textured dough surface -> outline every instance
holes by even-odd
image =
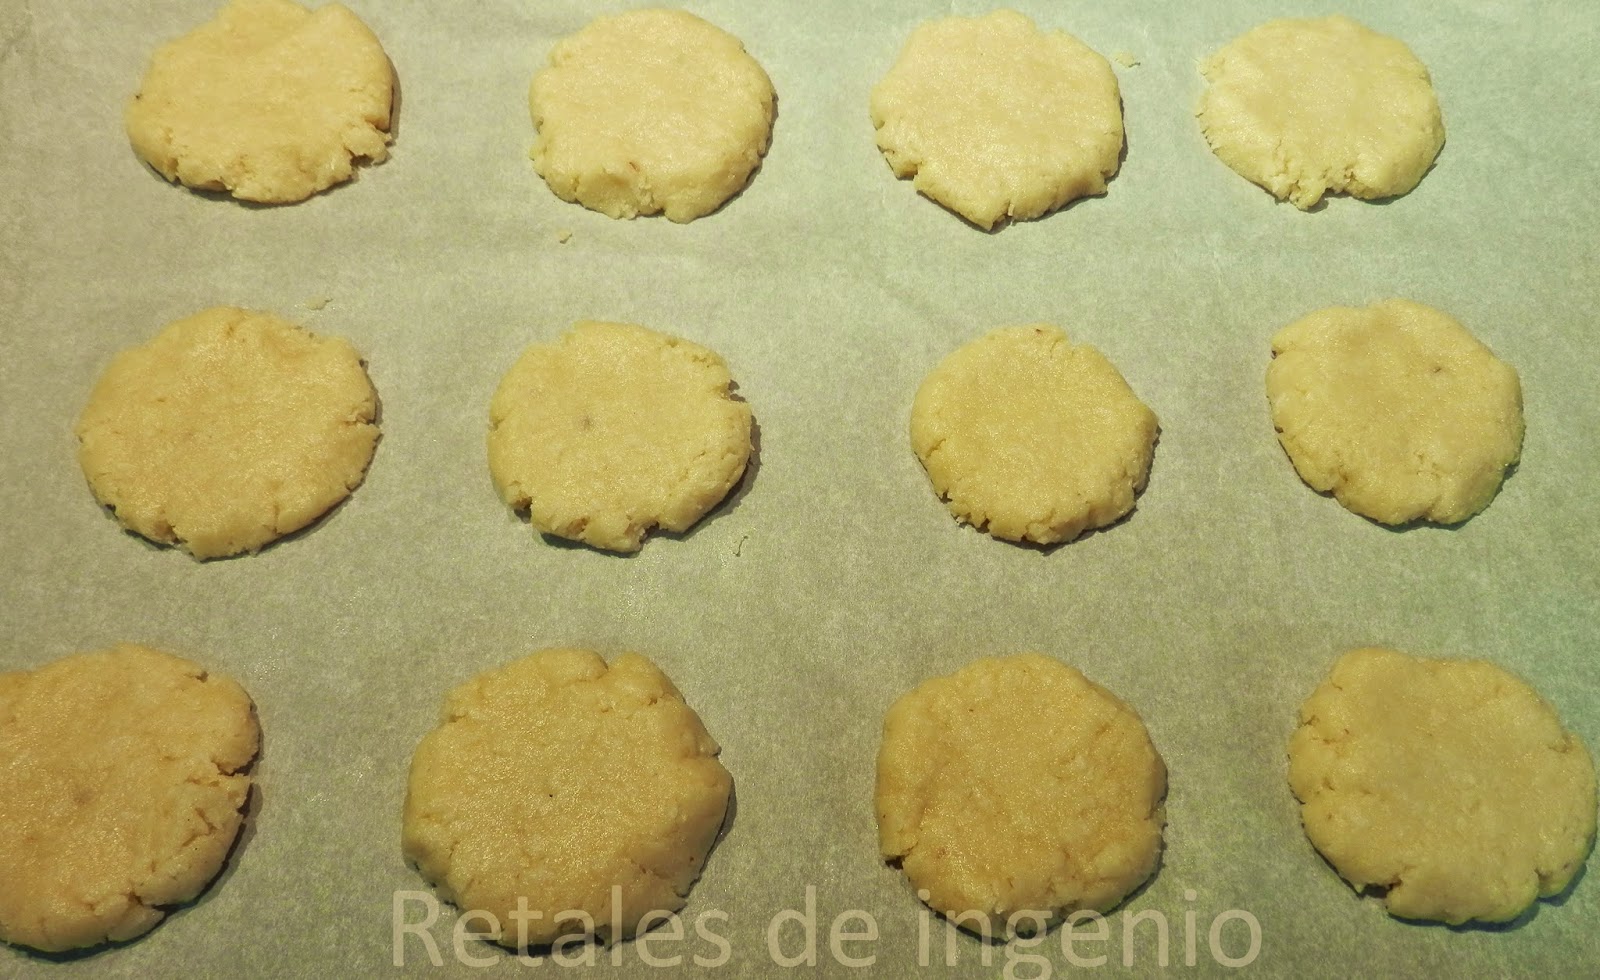
[[[1133,509],[1135,496],[1146,483],[1158,429],[1157,417],[1137,398],[1113,365],[1092,346],[1072,346],[1062,331],[1046,323],[997,329],[952,352],[923,380],[911,412],[911,441],[934,486],[957,518],[1002,539],[1048,544],[1070,541],[1086,530],[1114,523]]]
[[[1345,16],[1316,19],[1279,19],[1266,22],[1229,43],[1200,65],[1208,84],[1196,111],[1206,138],[1216,155],[1235,172],[1304,210],[1315,206],[1329,191],[1369,199],[1401,195],[1416,187],[1442,148],[1445,136],[1439,105],[1427,70],[1402,41],[1375,32]]]
[[[1004,220],[1038,218],[1079,197],[1104,193],[1107,179],[1117,171],[1123,142],[1123,125],[1118,84],[1108,61],[1072,36],[1060,31],[1042,32],[1024,15],[1004,9],[979,18],[949,17],[922,24],[914,30],[895,64],[871,92],[870,113],[879,146],[897,177],[913,177],[916,190],[986,230]]]
[[[768,76],[734,36],[683,10],[646,9],[597,19],[553,48],[548,65],[536,74],[530,87],[530,107],[537,134],[531,153],[535,169],[558,197],[618,219],[660,213],[678,223],[710,214],[745,186],[769,145],[776,97]]]
[[[1289,744],[1289,778],[1309,840],[1354,888],[1379,890],[1391,915],[1458,924],[1469,920],[1506,921],[1515,918],[1537,899],[1561,892],[1581,867],[1595,832],[1597,798],[1593,762],[1581,741],[1564,729],[1554,709],[1523,681],[1491,663],[1415,658],[1387,649],[1368,648],[1347,652],[1300,709],[1300,724]]]
[[[343,339],[319,337],[273,315],[220,306],[174,322],[148,343],[119,353],[96,384],[77,424],[80,464],[94,494],[128,528],[153,541],[177,545],[204,560],[251,551],[311,523],[343,499],[361,482],[378,440],[376,395],[356,351]]]
[[[422,740],[412,760],[403,820],[403,851],[445,899],[465,910],[489,910],[501,923],[500,943],[513,948],[543,945],[563,936],[592,933],[610,941],[634,935],[647,912],[680,910],[720,829],[730,798],[732,779],[716,758],[719,748],[667,677],[646,658],[628,652],[609,665],[589,650],[555,649],[535,653],[470,680],[447,695],[439,726]],[[519,898],[538,913],[520,934],[512,916]],[[619,889],[620,924],[612,921],[613,888]]]
[[[684,532],[727,495],[743,474],[752,449],[752,416],[748,405],[731,397],[732,379],[722,358],[704,347],[634,325],[581,321],[554,343],[532,345],[503,378],[491,402],[488,456],[491,473],[502,498],[516,510],[526,510],[538,530],[615,552],[637,551],[650,528]]]
[[[242,823],[251,780],[243,771],[258,752],[260,736],[250,699],[236,683],[182,659],[148,648],[123,644],[106,651],[69,656],[32,671],[0,674],[0,883],[0,940],[53,952],[131,939],[151,930],[172,906],[194,899],[220,870]]]
[[[238,199],[274,204],[297,202],[352,177],[356,158],[380,162],[387,157],[394,81],[392,68],[377,38],[352,12],[335,2],[313,12],[289,0],[233,0],[214,20],[156,50],[139,91],[126,109],[126,129],[136,153],[166,178],[194,188],[228,191]]]
[[[978,660],[949,676],[930,679],[899,699],[887,714],[877,765],[876,806],[881,854],[899,863],[930,906],[953,919],[971,912],[983,917],[960,923],[996,935],[1007,917],[1023,909],[1058,916],[1080,909],[1109,910],[1153,873],[1161,850],[1166,769],[1137,714],[1115,696],[1057,660],[1031,653]]]
[[[1444,524],[1462,522],[1487,507],[1497,493],[1508,468],[1518,461],[1524,430],[1520,382],[1514,369],[1499,360],[1457,321],[1438,310],[1408,300],[1392,299],[1363,308],[1334,307],[1318,311],[1282,329],[1273,339],[1266,386],[1277,436],[1304,482],[1320,492],[1331,492],[1347,509],[1390,526],[1420,520]]]

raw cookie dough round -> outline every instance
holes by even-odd
[[[194,188],[228,191],[238,199],[274,204],[298,202],[353,176],[353,161],[362,157],[376,163],[387,158],[394,85],[393,69],[377,38],[354,14],[336,2],[312,12],[289,0],[233,0],[214,20],[156,50],[139,91],[126,109],[126,129],[137,154],[168,179]]]
[[[1208,84],[1196,110],[1206,139],[1217,156],[1235,172],[1304,210],[1313,207],[1330,190],[1368,199],[1392,197],[1408,192],[1418,184],[1442,148],[1445,137],[1439,106],[1427,69],[1400,40],[1379,34],[1342,15],[1316,19],[1278,19],[1266,22],[1229,43],[1200,65]]]
[[[80,464],[95,496],[129,529],[153,541],[180,546],[201,560],[251,552],[314,521],[342,500],[361,482],[378,440],[376,396],[358,354],[344,339],[320,337],[269,314],[219,306],[174,322],[148,343],[120,353],[97,382],[77,423]]]
[[[530,87],[530,107],[537,134],[531,153],[535,170],[557,196],[617,219],[664,212],[672,222],[686,222],[713,212],[745,186],[769,145],[776,98],[770,79],[737,38],[683,10],[647,9],[598,18],[554,47],[548,65],[536,74]]]
[[[1117,171],[1124,136],[1117,80],[1107,60],[1064,31],[1040,32],[1025,15],[1002,9],[979,18],[949,17],[924,23],[912,33],[895,64],[871,92],[870,113],[880,147],[897,177],[913,177],[916,190],[986,230],[1004,220],[1038,218],[1077,198],[1105,192],[1107,178]]]
[[[684,532],[724,498],[743,474],[752,449],[752,416],[748,405],[731,397],[732,379],[722,358],[704,347],[630,324],[581,321],[554,343],[532,345],[503,378],[491,402],[488,454],[490,472],[503,499],[515,509],[528,511],[532,524],[540,531],[616,552],[637,552],[650,528]]]
[[[1136,397],[1115,367],[1093,347],[1071,345],[1062,331],[1048,324],[997,328],[948,355],[926,378],[915,397],[910,424],[911,441],[934,486],[957,518],[1002,539],[1048,544],[1070,541],[1087,530],[1111,524],[1133,510],[1135,496],[1145,485],[1159,428],[1156,416]]]
[[[1563,728],[1554,709],[1521,680],[1489,662],[1418,659],[1391,650],[1370,648],[1347,652],[1300,709],[1300,725],[1289,742],[1289,782],[1301,805],[1304,828],[1313,845],[1354,888],[1379,890],[1391,915],[1458,924],[1469,920],[1506,921],[1517,917],[1539,897],[1561,893],[1582,865],[1595,832],[1597,799],[1594,767],[1582,742]]]
[[[249,698],[235,682],[180,658],[126,643],[105,651],[69,656],[32,671],[0,674],[0,882],[0,940],[52,952],[132,939],[154,928],[171,907],[194,899],[219,872],[241,826],[252,779],[243,771],[258,753],[260,734]]]
[[[899,863],[925,902],[960,925],[993,936],[1003,927],[1028,932],[1077,909],[1110,910],[1154,872],[1162,846],[1166,770],[1138,715],[1119,699],[1061,662],[1033,652],[1008,657],[979,659],[950,676],[930,679],[899,699],[887,714],[878,761],[875,799],[881,853],[886,860]]]
[[[544,945],[565,936],[593,934],[608,942],[635,935],[647,914],[681,909],[718,833],[730,798],[732,779],[716,757],[719,747],[667,677],[646,658],[629,652],[608,665],[589,650],[553,649],[532,654],[470,680],[448,694],[438,727],[422,740],[412,759],[403,819],[403,853],[445,898],[465,910],[487,911],[499,922],[498,942],[515,949]]]
[[[1278,437],[1303,480],[1319,492],[1330,492],[1349,510],[1390,526],[1420,520],[1443,524],[1460,523],[1487,507],[1498,491],[1508,467],[1518,462],[1524,429],[1520,384],[1515,370],[1499,360],[1458,322],[1436,309],[1403,299],[1390,299],[1365,308],[1334,307],[1318,311],[1286,327],[1275,336],[1265,384]]]

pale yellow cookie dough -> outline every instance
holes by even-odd
[[[531,153],[535,170],[558,197],[617,219],[661,213],[674,222],[686,222],[713,212],[746,185],[768,147],[775,110],[775,94],[768,76],[737,38],[684,10],[647,9],[598,18],[554,47],[547,66],[536,74],[530,88],[530,108],[537,134]]]
[[[978,660],[951,675],[930,679],[899,699],[887,714],[878,760],[875,800],[881,854],[889,862],[898,862],[929,905],[966,928],[996,936],[1006,931],[1008,918],[1023,910],[1040,914],[1013,922],[1024,932],[1079,909],[1111,910],[1155,871],[1162,845],[1166,770],[1138,715],[1117,697],[1054,658],[1030,653]]]
[[[634,325],[583,321],[555,342],[531,345],[504,377],[491,402],[488,456],[492,477],[503,499],[516,510],[526,510],[537,530],[614,552],[638,551],[649,529],[684,532],[726,496],[742,477],[752,449],[753,419],[748,405],[732,396],[732,379],[723,360],[707,348]]]
[[[499,922],[497,941],[511,948],[545,945],[563,936],[591,934],[609,942],[634,935],[648,912],[680,910],[720,829],[730,798],[732,779],[716,757],[720,749],[668,678],[646,658],[629,652],[609,665],[589,650],[555,649],[535,653],[468,681],[447,696],[438,727],[424,738],[412,759],[403,819],[403,853],[444,898],[465,910],[485,910]]]
[[[277,538],[305,527],[343,500],[361,482],[378,440],[376,395],[356,351],[342,339],[320,337],[271,315],[220,306],[174,322],[148,343],[120,353],[97,382],[77,423],[79,462],[94,494],[129,529],[153,541],[180,546],[201,560],[255,551]]]
[[[1360,198],[1385,198],[1407,193],[1418,184],[1441,150],[1445,136],[1439,105],[1427,70],[1402,41],[1375,32],[1343,15],[1315,19],[1279,19],[1266,22],[1229,43],[1200,65],[1208,84],[1196,110],[1206,139],[1217,156],[1235,172],[1304,210],[1315,206],[1327,192],[1344,193]]]
[[[1107,179],[1117,171],[1124,138],[1118,81],[1105,58],[1062,31],[1041,32],[1025,15],[1004,9],[979,18],[949,17],[925,23],[914,30],[897,61],[871,92],[870,113],[880,147],[897,177],[913,177],[916,190],[986,230],[1007,219],[1040,218],[1077,198],[1104,193]]]
[[[258,752],[260,736],[250,699],[236,683],[180,658],[126,643],[106,651],[69,656],[35,670],[0,674],[0,883],[0,939],[51,953],[131,939],[151,930],[173,906],[193,900],[219,872],[241,826],[252,779],[244,771]]]
[[[1093,347],[1071,345],[1063,331],[1047,324],[996,329],[951,353],[925,378],[912,405],[910,439],[933,484],[956,518],[1001,539],[1047,544],[1071,541],[1086,530],[1114,523],[1133,509],[1135,497],[1146,483],[1158,430],[1157,417],[1137,398],[1114,366]]]
[[[352,177],[354,160],[383,161],[387,157],[394,87],[393,69],[376,36],[346,7],[333,2],[313,12],[289,0],[234,0],[210,22],[156,50],[139,91],[126,108],[126,129],[136,153],[167,179],[195,188],[227,191],[241,200],[276,204],[297,202]]]
[[[1524,430],[1520,383],[1515,370],[1499,360],[1455,319],[1435,309],[1408,300],[1392,299],[1364,308],[1335,307],[1318,311],[1282,329],[1273,339],[1266,386],[1277,436],[1303,480],[1319,492],[1330,492],[1349,510],[1391,526],[1419,520],[1443,524],[1460,523],[1487,507],[1496,494],[1508,468],[1518,461]]]
[[[1289,782],[1302,807],[1303,827],[1314,846],[1355,889],[1377,891],[1393,916],[1458,924],[1470,920],[1497,922],[1514,919],[1541,897],[1561,893],[1579,870],[1590,848],[1596,826],[1596,781],[1592,760],[1580,739],[1564,729],[1554,709],[1523,681],[1491,663],[1414,658],[1392,650],[1371,648],[1347,652],[1300,709],[1300,724],[1289,743]]]

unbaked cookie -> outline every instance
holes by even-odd
[[[379,162],[387,158],[394,85],[393,69],[377,38],[354,14],[336,2],[312,12],[289,0],[233,0],[214,20],[156,50],[140,89],[126,109],[126,129],[136,153],[167,179],[195,188],[228,191],[238,199],[276,204],[297,202],[352,177],[355,159]]]
[[[1319,492],[1331,492],[1346,509],[1391,526],[1419,520],[1445,524],[1462,522],[1487,507],[1496,494],[1508,468],[1518,461],[1524,430],[1520,384],[1515,369],[1500,361],[1456,320],[1433,308],[1394,298],[1365,308],[1336,307],[1318,311],[1282,329],[1274,338],[1265,384],[1278,437],[1303,480]]]
[[[360,484],[378,439],[376,395],[356,351],[342,339],[320,337],[273,315],[220,306],[174,322],[147,344],[119,353],[96,384],[76,426],[81,467],[96,498],[129,529],[153,541],[180,546],[201,560],[251,552],[318,519]]]
[[[647,9],[598,18],[554,47],[547,66],[536,74],[530,87],[530,107],[537,134],[531,153],[535,169],[558,197],[618,219],[661,213],[674,222],[686,222],[711,213],[745,186],[769,145],[776,95],[765,71],[732,35],[683,10]]]
[[[911,441],[934,486],[957,518],[1002,539],[1048,544],[1070,541],[1086,530],[1111,524],[1133,509],[1135,496],[1145,485],[1158,432],[1157,417],[1136,397],[1115,367],[1093,347],[1071,345],[1062,330],[1045,324],[996,329],[951,353],[927,376],[914,399],[910,427]]]
[[[1581,741],[1563,728],[1555,710],[1522,680],[1487,662],[1420,659],[1385,649],[1358,649],[1345,654],[1300,710],[1300,724],[1289,743],[1289,782],[1302,804],[1302,822],[1313,845],[1354,888],[1379,892],[1391,915],[1459,924],[1468,920],[1505,921],[1517,917],[1539,897],[1561,893],[1581,867],[1595,833],[1597,796],[1593,762]]]
[[[490,472],[503,499],[516,510],[527,510],[532,524],[540,531],[616,552],[637,552],[650,528],[684,532],[723,499],[743,474],[752,449],[752,416],[748,405],[732,397],[732,379],[723,360],[707,348],[634,325],[583,321],[553,343],[532,345],[506,374],[491,402],[488,454]]]
[[[1401,195],[1416,187],[1442,148],[1445,137],[1438,101],[1426,68],[1401,41],[1375,32],[1343,15],[1316,19],[1277,19],[1262,24],[1226,45],[1200,65],[1208,84],[1196,111],[1206,138],[1216,155],[1238,174],[1302,209],[1310,209],[1329,191],[1369,199]]]
[[[1110,910],[1154,872],[1162,845],[1166,770],[1138,715],[1117,697],[1057,660],[1031,653],[980,659],[949,676],[930,679],[899,699],[887,714],[878,761],[875,799],[881,853],[887,861],[898,862],[926,902],[961,926],[995,937],[1005,927],[1029,931],[1078,909]],[[1019,912],[1038,913],[1006,922]]]
[[[243,771],[257,755],[260,737],[250,700],[235,682],[177,657],[139,646],[120,645],[110,650],[69,656],[32,671],[0,674],[0,882],[0,940],[52,952],[132,939],[152,929],[172,907],[194,899],[219,872],[241,826],[252,779]]]
[[[447,696],[438,727],[422,740],[412,759],[403,819],[403,853],[445,898],[465,910],[486,910],[499,921],[498,942],[514,949],[543,945],[565,936],[592,934],[608,942],[634,935],[649,912],[681,909],[718,833],[730,798],[732,779],[716,757],[720,749],[668,678],[645,657],[625,653],[608,666],[596,653],[556,648],[525,657],[464,683]]]
[[[897,177],[913,177],[916,190],[986,230],[1005,220],[1038,218],[1077,198],[1105,192],[1107,178],[1117,171],[1124,138],[1118,82],[1107,60],[1064,31],[1040,32],[1025,15],[1002,9],[979,18],[949,17],[924,23],[913,31],[897,61],[870,94],[870,113],[880,147]]]

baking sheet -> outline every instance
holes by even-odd
[[[220,881],[141,941],[58,962],[0,948],[0,975],[452,975],[525,968],[477,941],[454,948],[448,908],[430,930],[443,965],[410,933],[395,952],[395,918],[421,920],[424,883],[400,859],[397,828],[408,759],[450,685],[515,656],[551,644],[646,652],[673,677],[719,741],[737,786],[737,814],[684,911],[685,938],[595,954],[594,973],[766,976],[804,949],[807,888],[814,894],[817,972],[898,977],[919,971],[922,912],[899,873],[878,863],[870,798],[879,722],[900,692],[982,654],[1038,649],[1074,664],[1139,709],[1171,770],[1166,853],[1157,878],[1108,922],[1108,941],[1073,948],[1105,972],[1160,973],[1157,917],[1169,924],[1169,966],[1198,974],[1231,973],[1208,946],[1214,924],[1227,958],[1247,953],[1246,911],[1260,926],[1253,972],[1298,976],[1579,974],[1600,955],[1600,890],[1588,879],[1511,927],[1462,929],[1402,924],[1352,894],[1305,842],[1283,774],[1294,710],[1344,648],[1369,643],[1495,660],[1535,683],[1591,747],[1600,747],[1600,695],[1592,662],[1600,618],[1597,296],[1594,173],[1600,6],[1479,0],[1405,6],[1352,0],[1341,10],[1407,41],[1434,73],[1449,137],[1438,163],[1414,193],[1380,206],[1336,198],[1312,215],[1275,202],[1211,157],[1192,118],[1200,57],[1267,17],[1330,10],[1277,3],[1016,4],[1037,20],[1139,63],[1117,68],[1129,132],[1125,164],[1105,196],[991,235],[972,229],[893,178],[874,146],[865,98],[914,24],[933,15],[987,11],[974,3],[696,2],[689,8],[739,36],[772,76],[781,102],[771,152],[747,191],[717,214],[690,224],[613,220],[554,199],[527,163],[526,84],[554,41],[624,2],[355,3],[396,64],[404,94],[392,159],[344,187],[292,208],[254,208],[168,186],[132,157],[120,115],[153,47],[210,17],[212,2],[10,2],[0,7],[0,621],[0,670],[128,640],[170,649],[235,676],[255,697],[266,739],[249,829]],[[364,486],[316,528],[252,557],[202,564],[124,534],[93,502],[75,462],[72,420],[108,359],[178,317],[219,302],[273,310],[357,344],[383,400],[383,440]],[[488,395],[520,350],[583,317],[635,321],[706,344],[725,356],[760,425],[759,461],[733,499],[691,532],[624,558],[544,542],[498,502],[483,462]],[[1449,310],[1522,373],[1528,423],[1522,463],[1489,510],[1457,529],[1385,530],[1303,487],[1274,440],[1261,385],[1271,332],[1310,310],[1403,295]],[[1149,488],[1127,522],[1048,552],[1009,545],[956,525],[930,491],[904,431],[915,386],[944,353],[993,325],[1049,320],[1105,351],[1164,423]],[[961,938],[951,967],[937,921],[925,957],[932,972],[1028,977],[1077,971],[1052,932],[1029,960]],[[829,946],[830,926],[851,910],[870,916],[878,938]]]

